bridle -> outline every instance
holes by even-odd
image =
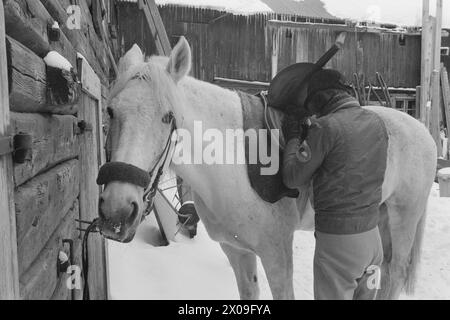
[[[150,187],[145,190],[143,197],[143,202],[147,205],[143,213],[143,218],[147,217],[153,210],[153,200],[156,194],[157,190],[160,180],[164,173],[165,168],[169,165],[168,161],[172,161],[171,156],[169,160],[169,155],[172,148],[172,138],[173,134],[177,129],[176,120],[172,112],[169,112],[163,117],[162,122],[171,126],[171,129],[165,147],[154,166],[149,172],[150,179],[156,174],[154,181]],[[162,163],[161,164],[158,169],[158,163]],[[176,147],[176,141],[175,144]]]
[[[125,182],[136,185],[144,189],[143,201],[146,205],[143,215],[143,219],[149,215],[153,209],[153,200],[156,194],[161,178],[172,159],[170,155],[172,149],[173,139],[173,134],[177,129],[176,121],[173,112],[167,112],[162,119],[163,123],[170,125],[170,132],[163,150],[158,157],[153,167],[147,172],[133,165],[117,162],[110,162],[110,150],[107,150],[108,155],[108,162],[100,168],[99,175],[97,180],[97,184],[106,186],[112,182]]]

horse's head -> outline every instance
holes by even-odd
[[[140,48],[135,45],[121,60],[119,64],[119,77],[111,92],[108,104],[108,111],[111,121],[107,144],[110,161],[100,172],[98,183],[106,186],[100,197],[99,210],[99,227],[103,235],[110,239],[122,242],[128,242],[132,240],[141,221],[146,207],[144,197],[147,187],[152,186],[158,175],[158,171],[163,164],[165,155],[167,150],[167,145],[173,130],[173,106],[182,103],[182,99],[177,89],[178,82],[189,73],[191,64],[191,53],[189,43],[182,37],[169,58],[152,57],[146,62]]]

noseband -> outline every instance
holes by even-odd
[[[172,112],[169,112],[163,117],[162,122],[171,126],[171,130],[164,149],[163,150],[152,169],[148,172],[133,165],[121,162],[108,162],[100,168],[99,174],[97,180],[97,184],[106,186],[112,182],[123,182],[132,184],[144,189],[145,190],[143,200],[147,205],[144,213],[144,217],[149,215],[153,209],[153,199],[156,194],[157,189],[165,168],[169,160],[170,162],[169,155],[172,144],[172,134],[177,130],[175,118]],[[155,178],[152,185],[150,186],[153,177]]]

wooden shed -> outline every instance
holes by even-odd
[[[5,0],[0,2],[0,201],[0,299],[81,299],[80,280],[82,227],[78,220],[92,221],[97,215],[99,188],[95,181],[99,165],[104,163],[102,117],[102,111],[110,78],[115,73],[114,43],[107,23],[114,18],[110,9],[112,1],[28,0]],[[93,235],[88,242],[90,264],[89,283],[91,299],[108,299],[107,281],[106,250],[104,240],[98,235]],[[52,64],[70,62],[72,70],[66,70]]]

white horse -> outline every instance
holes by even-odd
[[[111,93],[108,110],[113,119],[112,136],[112,161],[127,163],[147,171],[156,166],[170,133],[170,126],[163,119],[169,112],[174,114],[178,128],[187,130],[193,134],[194,121],[201,121],[205,130],[211,128],[222,130],[243,128],[243,117],[240,98],[237,93],[187,76],[191,67],[191,50],[186,40],[182,37],[169,58],[153,57],[146,61],[140,49],[136,45],[120,60],[120,76]],[[234,270],[241,299],[257,299],[259,295],[256,255],[261,259],[274,299],[293,299],[293,235],[296,230],[313,230],[314,214],[309,200],[305,201],[305,192],[298,200],[284,199],[274,204],[264,202],[250,186],[246,165],[172,165],[172,169],[194,189],[196,209],[211,238],[220,243]],[[385,254],[385,261],[382,268],[382,285],[380,298],[398,298],[403,288],[412,292],[424,230],[427,202],[435,175],[437,154],[435,144],[425,127],[409,115],[391,109],[379,107],[366,107],[378,114],[384,120],[389,136],[387,167],[383,189],[380,226]],[[111,239],[124,242],[132,239],[141,220],[144,207],[143,196],[145,190],[130,183],[114,182],[108,184],[101,196],[100,209],[100,218],[109,221],[117,221],[124,225],[121,233],[105,224],[101,227],[103,235]]]

